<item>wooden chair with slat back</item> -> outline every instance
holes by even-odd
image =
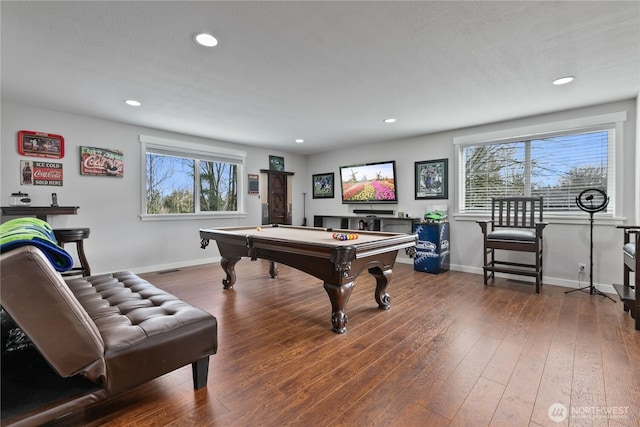
[[[484,254],[483,258],[484,284],[487,285],[489,277],[494,279],[496,272],[527,276],[535,278],[536,293],[538,294],[542,285],[543,269],[543,230],[547,223],[543,222],[543,197],[501,197],[492,199],[492,209],[491,220],[477,221],[482,229],[483,237]],[[504,261],[496,259],[496,250],[512,251],[533,253],[536,259],[531,263]]]
[[[640,247],[640,226],[617,226],[624,230],[623,251],[623,285],[613,284],[613,286],[623,303],[623,308],[625,312],[630,312],[631,317],[635,320],[635,329],[640,331],[640,300],[639,296],[640,278],[640,254],[637,252]],[[630,279],[631,273],[634,273],[634,283]]]

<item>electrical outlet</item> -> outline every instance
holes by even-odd
[[[579,263],[578,266],[578,271],[580,274],[584,274],[586,270],[586,265],[582,263]]]

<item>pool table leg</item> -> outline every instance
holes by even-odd
[[[391,296],[386,292],[387,287],[391,280],[392,276],[392,269],[383,270],[378,267],[368,269],[369,273],[375,277],[376,281],[375,301],[379,304],[379,308],[387,311],[390,307]]]
[[[269,261],[269,274],[271,278],[277,278],[278,276],[279,271],[278,270],[277,263],[273,261]]]
[[[227,258],[222,257],[220,263],[223,269],[226,274],[226,278],[223,279],[223,289],[232,289],[234,284],[236,281],[235,264],[242,258],[238,257]]]
[[[348,319],[346,313],[346,306],[355,282],[346,283],[340,286],[324,282],[324,287],[330,299],[332,308],[332,315],[331,319],[333,326],[332,330],[337,333],[341,334],[346,331],[346,324]]]

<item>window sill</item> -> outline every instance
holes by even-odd
[[[161,214],[149,215],[147,214],[139,215],[140,221],[160,221],[183,220],[199,220],[222,219],[231,219],[246,218],[247,213],[239,212],[219,212],[213,213],[203,213],[181,214]]]
[[[548,214],[544,213],[544,221],[550,224],[566,224],[583,225],[588,223],[590,215],[586,213],[582,214],[577,213],[565,214]],[[621,225],[625,223],[625,218],[617,217],[605,214],[594,214],[594,225]],[[469,214],[464,214],[458,213],[453,215],[453,218],[458,221],[470,221],[487,220],[491,218],[490,213],[483,214],[479,213]]]

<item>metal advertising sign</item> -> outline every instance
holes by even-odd
[[[63,186],[63,165],[64,164],[44,161],[26,161],[22,160],[20,165],[21,175],[21,184],[24,185],[51,186]]]
[[[64,158],[64,138],[60,135],[29,131],[25,130],[18,131],[18,151],[21,155],[30,156],[52,158]]]
[[[80,146],[80,160],[81,158],[80,171],[81,175],[106,176],[123,177],[124,170],[123,157],[122,151],[116,150]]]

